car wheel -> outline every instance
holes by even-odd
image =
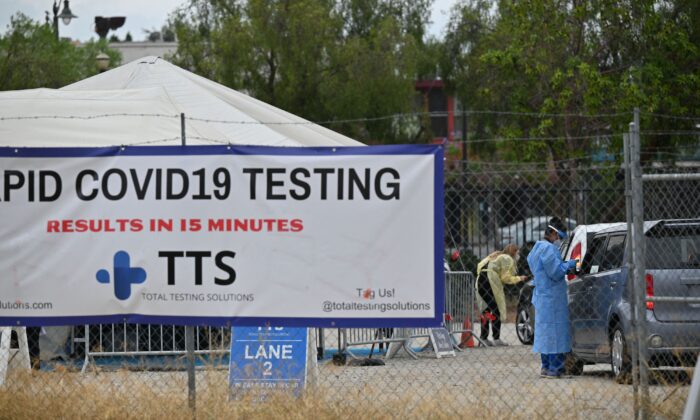
[[[516,318],[516,333],[519,340],[522,344],[529,345],[533,343],[534,339],[534,320],[532,306],[526,307],[519,307]]]
[[[578,376],[582,375],[584,367],[584,362],[576,357],[571,353],[566,354],[565,367],[565,374],[570,375]]]
[[[631,380],[631,363],[629,359],[627,346],[622,329],[617,325],[613,330],[611,338],[611,364],[613,376],[616,382],[623,384],[629,384]]]

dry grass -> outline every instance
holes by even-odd
[[[613,385],[610,381],[590,382],[576,380],[556,381],[535,379],[517,382],[504,371],[480,372],[476,375],[461,377],[452,376],[440,381],[426,381],[425,373],[410,366],[404,375],[396,366],[390,369],[342,367],[323,365],[318,387],[308,389],[304,396],[298,399],[284,395],[275,395],[263,404],[250,397],[237,401],[230,401],[226,370],[207,369],[197,372],[196,418],[201,419],[321,419],[354,418],[385,419],[400,417],[426,419],[459,418],[503,419],[554,418],[558,419],[623,418],[631,416],[632,398],[631,386]],[[185,372],[135,372],[126,370],[81,374],[60,367],[53,371],[30,372],[20,371],[11,372],[5,387],[0,387],[0,419],[161,419],[176,420],[193,418],[187,399],[187,380]],[[688,386],[681,384],[653,385],[651,413],[660,418],[679,418],[684,407]],[[438,361],[420,360],[420,365],[428,369],[451,369]],[[610,386],[610,390],[601,391],[600,383]]]
[[[121,419],[165,418],[169,420],[192,419],[192,412],[188,405],[186,393],[182,392],[182,375],[173,378],[168,387],[158,386],[157,382],[135,380],[133,371],[98,375],[98,379],[86,381],[84,377],[59,371],[50,373],[14,374],[11,387],[0,388],[0,419]],[[299,399],[284,395],[273,395],[264,404],[249,396],[237,401],[229,401],[228,386],[222,375],[213,375],[214,380],[198,384],[196,418],[201,419],[235,418],[240,419],[326,419],[367,417],[370,412],[373,419],[393,418],[395,413],[404,412],[410,398],[396,401],[389,405],[372,403],[378,395],[376,390],[368,389],[360,394],[341,399],[319,392],[311,391]],[[426,401],[415,409],[410,417],[423,418],[444,418],[433,413],[440,413],[440,401]],[[175,384],[180,392],[171,392],[167,388]]]

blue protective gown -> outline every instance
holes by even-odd
[[[534,276],[534,292],[532,300],[535,310],[535,335],[533,352],[546,354],[567,353],[571,351],[571,339],[567,293],[567,285],[565,279],[566,272],[575,262],[566,263],[562,261],[559,251],[555,245],[545,240],[539,240],[529,254],[527,260],[531,271]]]

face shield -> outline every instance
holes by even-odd
[[[551,225],[548,225],[549,228],[557,232],[558,236],[560,240],[565,240],[568,236],[566,232],[558,229]]]

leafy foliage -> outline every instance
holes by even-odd
[[[412,110],[415,80],[417,75],[431,0],[410,1],[370,0],[337,1],[327,0],[250,0],[246,1],[222,0],[193,0],[188,7],[179,10],[170,18],[180,44],[174,60],[179,65],[238,90],[244,91],[259,99],[314,121],[349,120],[365,117],[371,121],[354,121],[332,124],[332,128],[365,142],[405,142],[414,140],[391,119],[371,119]]]
[[[8,32],[0,37],[0,90],[13,90],[45,87],[58,88],[98,73],[95,58],[99,52],[103,51],[110,56],[111,66],[117,66],[121,59],[119,52],[108,49],[106,41],[93,41],[77,46],[66,40],[57,40],[51,27],[34,21],[20,13],[12,17]]]
[[[697,2],[641,0],[609,1],[554,0],[500,1],[495,4],[484,0],[471,0],[454,8],[445,42],[445,77],[469,108],[535,114],[531,115],[478,115],[472,126],[472,134],[479,138],[497,137],[506,141],[475,146],[476,154],[495,154],[506,160],[551,160],[559,162],[569,158],[585,156],[608,142],[614,151],[621,150],[621,133],[626,131],[634,106],[646,113],[641,126],[664,132],[691,128],[692,122],[657,118],[649,114],[698,115],[700,110],[699,82],[700,50]],[[645,135],[648,158],[662,150],[684,143],[697,143],[696,136]],[[507,141],[522,137],[558,137],[557,141]]]

